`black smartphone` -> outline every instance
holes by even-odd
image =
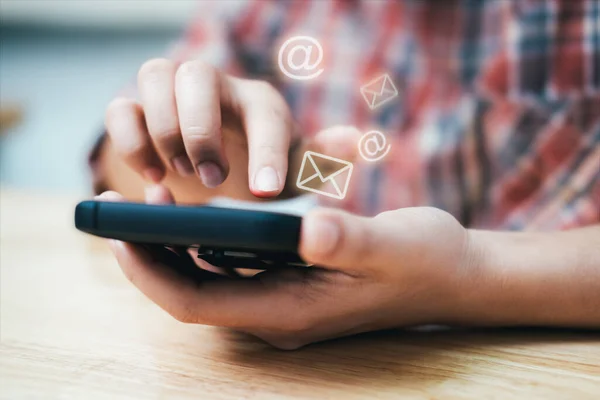
[[[159,245],[170,248],[197,248],[198,258],[218,267],[235,268],[268,269],[283,266],[303,267],[308,265],[298,256],[298,247],[300,234],[301,218],[297,216],[279,213],[207,206],[157,205],[134,203],[93,201],[83,201],[76,206],[75,215],[75,227],[82,231],[97,236],[148,245]]]

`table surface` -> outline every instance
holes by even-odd
[[[293,398],[344,399],[378,398],[453,399],[598,399],[600,394],[600,335],[596,333],[559,330],[520,329],[422,332],[389,331],[364,335],[312,345],[297,351],[278,351],[252,337],[219,328],[182,324],[172,319],[140,294],[123,276],[102,242],[79,233],[73,227],[74,197],[29,194],[3,189],[0,197],[0,399],[105,399],[270,399]]]

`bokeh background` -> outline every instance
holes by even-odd
[[[146,59],[164,55],[175,39],[181,34],[197,2],[191,0],[0,0],[0,107],[2,111],[0,142],[0,184],[4,188],[16,188],[36,191],[89,193],[91,189],[86,161],[89,150],[102,129],[105,107],[120,89],[135,78],[138,69]]]

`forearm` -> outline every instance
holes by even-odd
[[[459,291],[457,313],[453,317],[453,323],[495,326],[526,325],[600,328],[600,225],[570,231],[546,233],[536,232],[505,232],[471,231],[470,258],[472,262],[471,278],[466,278]]]

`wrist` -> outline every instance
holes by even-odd
[[[461,267],[460,277],[456,286],[456,301],[448,323],[455,325],[500,326],[521,325],[527,323],[527,315],[536,314],[531,309],[532,305],[531,298],[522,294],[531,293],[530,282],[525,273],[520,273],[511,262],[512,254],[520,251],[502,237],[503,233],[474,230],[468,229],[467,234],[467,243]],[[517,233],[512,235],[525,235]]]
[[[500,326],[598,326],[600,319],[600,295],[597,264],[597,246],[593,243],[600,233],[597,228],[564,232],[499,232],[468,230],[469,239],[461,276],[455,297],[456,301],[448,323],[456,325]]]

